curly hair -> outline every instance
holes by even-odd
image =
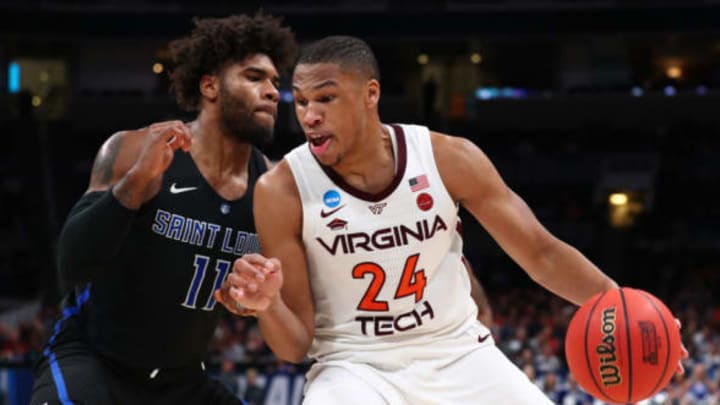
[[[172,85],[179,105],[184,109],[190,111],[199,111],[201,97],[199,83],[202,76],[208,74],[216,74],[229,63],[238,62],[254,54],[266,54],[272,60],[279,72],[285,72],[294,61],[297,53],[297,44],[293,33],[290,28],[281,25],[281,19],[259,13],[254,16],[236,15],[223,18],[195,18],[193,22],[195,27],[190,36],[173,41],[169,45],[174,68],[170,74]]]

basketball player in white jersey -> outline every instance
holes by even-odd
[[[408,404],[550,404],[541,391],[497,349],[487,327],[476,320],[476,307],[470,297],[470,282],[462,262],[462,242],[455,230],[460,203],[482,224],[508,254],[539,284],[578,305],[594,294],[618,285],[575,249],[554,237],[539,223],[522,199],[508,188],[484,153],[468,140],[437,133],[416,125],[383,125],[377,110],[380,94],[379,73],[373,53],[364,41],[349,37],[327,37],[305,48],[293,76],[296,115],[309,141],[287,154],[276,167],[260,178],[255,189],[255,219],[263,255],[245,255],[234,263],[233,272],[216,298],[226,305],[255,309],[263,335],[277,357],[292,362],[300,362],[308,355],[316,361],[307,375],[305,404]]]

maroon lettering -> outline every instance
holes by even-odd
[[[357,248],[362,248],[368,251],[373,251],[373,249],[367,245],[370,243],[370,237],[365,233],[353,233],[348,235],[348,244],[350,251],[350,253],[354,253]]]
[[[375,327],[374,331],[376,336],[390,335],[394,334],[393,325],[394,318],[390,316],[376,316],[375,319]]]
[[[373,233],[372,238],[372,244],[380,249],[386,249],[394,246],[394,242],[393,235],[391,234],[392,230],[389,228],[384,228]]]
[[[447,231],[447,226],[440,216],[436,215],[431,226],[427,219],[415,222],[415,228],[402,225],[384,228],[377,230],[371,234],[360,232],[336,235],[331,244],[325,242],[322,238],[318,237],[316,239],[325,250],[332,255],[336,255],[340,249],[343,254],[353,254],[361,249],[365,251],[370,252],[408,245],[412,241],[424,241],[433,238],[439,231]]]
[[[359,322],[362,334],[367,336],[370,332],[374,336],[385,336],[410,330],[423,325],[424,320],[434,319],[434,310],[428,301],[423,301],[421,308],[417,308],[409,312],[403,313],[396,316],[358,316],[354,319]]]

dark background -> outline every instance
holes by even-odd
[[[664,300],[686,324],[713,325],[716,342],[720,283],[720,158],[720,1],[708,0],[523,0],[432,0],[250,1],[11,1],[0,1],[0,134],[4,141],[0,150],[0,327],[9,330],[31,314],[52,310],[59,300],[53,255],[57,236],[68,210],[85,189],[94,155],[104,139],[117,130],[135,128],[170,118],[192,118],[177,109],[166,78],[169,40],[189,33],[192,16],[218,16],[259,10],[284,17],[302,43],[330,34],[351,34],[367,40],[377,53],[382,75],[381,115],[384,121],[422,123],[436,130],[470,138],[490,156],[509,185],[525,199],[543,223],[554,233],[579,249],[621,284],[646,289]],[[464,213],[465,250],[497,310],[498,322],[512,318],[513,299],[543,294],[470,217]],[[276,159],[304,140],[293,115],[290,98],[281,103],[275,144],[265,151]],[[612,206],[608,196],[623,191],[630,199],[625,206]],[[20,89],[13,87],[10,67],[21,66]],[[153,73],[155,63],[164,64],[162,73]],[[285,97],[289,87],[287,78],[282,83]]]

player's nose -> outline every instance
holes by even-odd
[[[263,98],[269,100],[274,101],[272,102],[276,103],[279,101],[279,90],[275,85],[275,84],[270,81],[268,81],[268,82],[263,88]]]
[[[305,126],[311,128],[317,127],[322,121],[322,114],[315,110],[311,108],[307,108],[302,118],[302,121]]]

